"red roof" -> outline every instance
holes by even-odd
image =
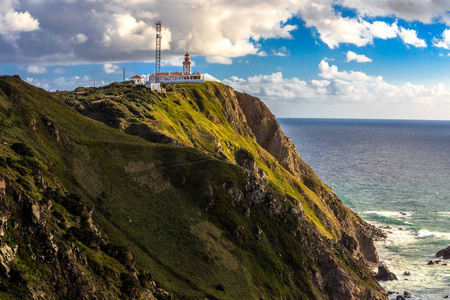
[[[136,76],[131,77],[131,79],[137,79],[144,78],[138,75],[134,75]]]
[[[190,56],[188,52],[186,52],[185,56]]]

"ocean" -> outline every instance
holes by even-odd
[[[402,293],[406,290],[412,294],[412,299],[436,300],[450,295],[450,264],[427,265],[438,251],[450,245],[450,121],[326,119],[278,119],[283,131],[297,147],[297,151],[327,185],[331,187],[344,204],[356,212],[365,220],[377,226],[389,226],[387,239],[376,244],[380,259],[398,277],[398,281],[379,282],[386,290]],[[390,299],[395,299],[397,295],[393,294]],[[410,276],[402,275],[410,271]]]

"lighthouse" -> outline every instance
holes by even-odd
[[[187,74],[191,74],[191,65],[190,56],[188,52],[186,52],[184,61],[183,62],[183,73]]]

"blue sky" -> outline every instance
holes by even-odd
[[[154,71],[155,19],[163,20],[162,71],[180,71],[184,53],[188,50],[194,63],[194,69],[207,74],[208,79],[217,80],[262,99],[277,117],[377,118],[450,120],[450,2],[434,0],[264,0],[184,0],[127,0],[0,0],[0,74],[19,74],[23,80],[48,90],[71,90],[79,86],[103,85],[122,80],[122,69],[126,69],[126,77],[149,74]]]

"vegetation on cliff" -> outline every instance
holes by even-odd
[[[332,192],[295,153],[295,148],[276,126],[272,130],[274,118],[268,111],[260,110],[261,125],[251,121],[248,105],[264,105],[260,101],[235,92],[229,87],[213,82],[197,85],[180,85],[168,88],[163,95],[144,89],[134,89],[131,85],[115,83],[107,87],[87,90],[87,96],[81,97],[69,92],[48,93],[25,83],[16,77],[2,76],[0,80],[0,185],[4,234],[0,233],[2,266],[9,268],[1,274],[0,292],[19,298],[34,296],[92,298],[109,293],[111,298],[134,298],[157,297],[228,299],[382,299],[387,297],[366,267],[378,261],[371,237],[376,230],[342,205]],[[275,135],[279,141],[269,146],[261,141],[261,136]]]

